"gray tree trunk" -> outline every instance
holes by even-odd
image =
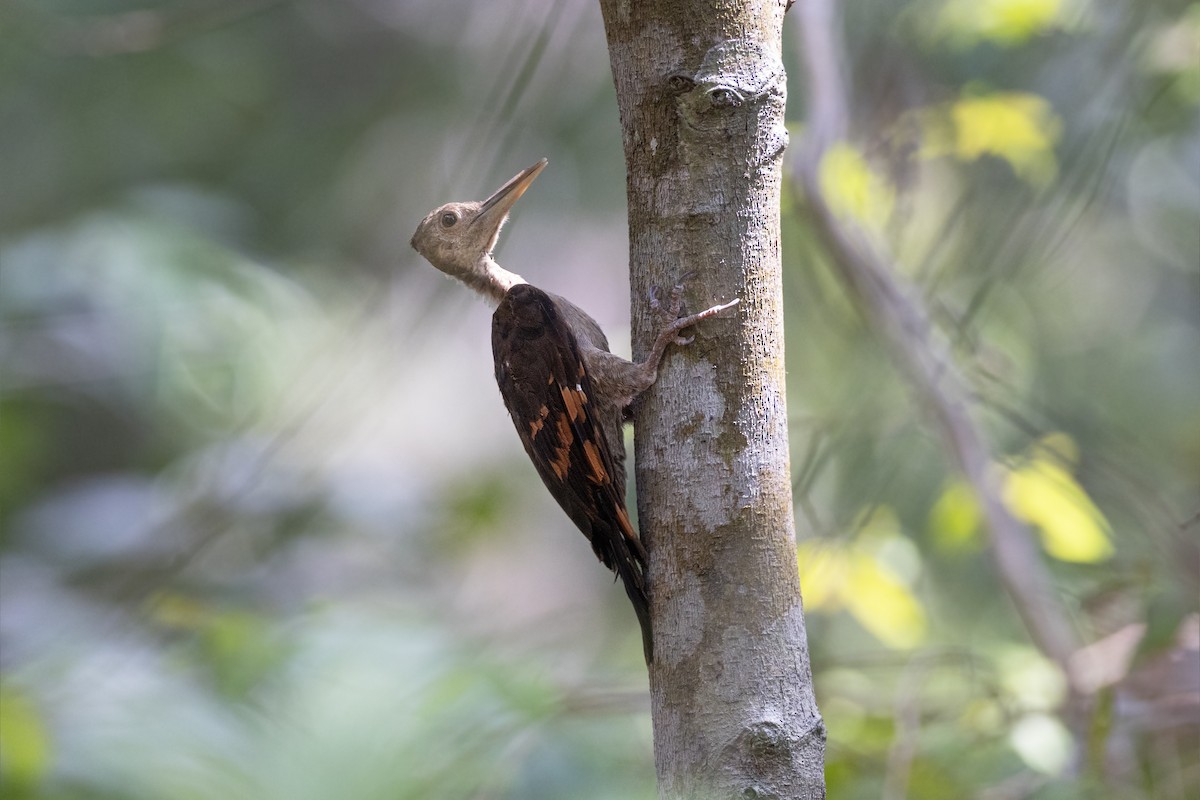
[[[691,311],[740,296],[737,312],[697,325],[695,343],[669,352],[656,385],[635,407],[636,473],[640,528],[648,549],[655,651],[650,677],[657,776],[662,797],[823,798],[824,730],[813,695],[796,559],[785,400],[779,224],[782,157],[787,137],[784,125],[785,77],[781,59],[783,0],[601,0],[622,126],[627,168],[635,356],[642,358],[659,324],[647,303],[652,287],[670,287],[686,274]]]

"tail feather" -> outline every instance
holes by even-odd
[[[644,654],[647,665],[653,661],[653,636],[650,618],[649,600],[644,588],[644,583],[640,571],[631,575],[628,565],[622,560],[617,571],[624,585],[628,597],[632,604],[641,628]]]
[[[636,547],[621,547],[611,565],[623,583],[628,597],[633,607],[641,628],[645,660],[648,665],[653,661],[653,638],[648,594],[646,590],[645,565],[645,554],[636,538],[631,540],[626,538],[621,544],[632,544]]]

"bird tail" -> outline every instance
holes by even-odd
[[[649,599],[646,587],[645,566],[645,555],[636,539],[632,542],[638,546],[636,552],[632,548],[621,554],[615,560],[615,571],[623,583],[628,597],[632,604],[641,629],[644,654],[647,665],[653,662],[653,636],[650,615]]]
[[[620,507],[617,513],[617,536],[612,537],[613,550],[611,563],[601,555],[601,559],[607,563],[625,585],[625,593],[634,605],[634,612],[637,616],[637,624],[642,626],[642,650],[648,664],[654,661],[654,632],[650,624],[650,598],[647,590],[646,553],[624,508]]]

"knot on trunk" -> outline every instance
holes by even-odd
[[[775,50],[753,41],[733,40],[720,42],[709,49],[694,76],[675,74],[669,80],[670,88],[675,91],[684,126],[698,132],[726,131],[731,127],[749,130],[752,124],[748,121],[739,126],[734,123],[741,117],[757,117],[754,106],[760,101],[775,99],[782,103],[785,91],[785,71]]]

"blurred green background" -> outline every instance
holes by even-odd
[[[448,199],[478,199],[542,155],[552,164],[519,207],[497,254],[501,264],[584,304],[628,353],[628,286],[620,132],[598,8],[587,0],[188,0],[11,0],[0,7],[0,794],[7,798],[653,798],[649,705],[636,627],[623,597],[526,464],[491,379],[487,308],[424,264],[406,244],[422,215]],[[1056,586],[1089,647],[1076,660],[1098,710],[1078,743],[1061,717],[1065,677],[1031,645],[993,573],[975,509],[905,386],[838,285],[792,196],[784,196],[788,388],[801,567],[818,699],[829,726],[828,791],[835,798],[1194,798],[1200,795],[1200,489],[1200,3],[1133,0],[878,0],[845,4],[845,62],[853,78],[852,137],[825,160],[826,187],[838,208],[885,242],[944,330],[972,383],[1009,506],[1038,534]],[[803,135],[805,93],[793,18],[786,29],[793,142]]]

